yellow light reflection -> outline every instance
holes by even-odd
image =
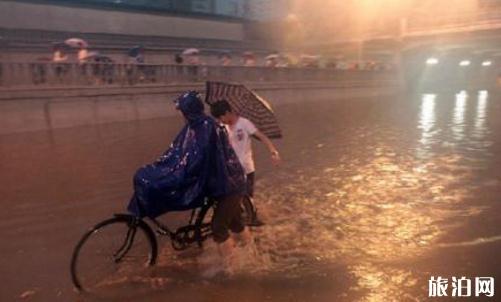
[[[356,301],[379,302],[409,300],[419,287],[417,283],[423,276],[423,272],[412,271],[411,266],[428,254],[439,252],[441,248],[440,243],[452,230],[463,227],[464,215],[475,216],[483,210],[478,205],[466,203],[471,197],[471,187],[463,185],[473,176],[464,164],[464,158],[455,152],[428,153],[426,158],[419,157],[411,151],[394,144],[387,145],[384,141],[369,142],[360,150],[360,140],[379,132],[376,127],[361,128],[346,140],[339,158],[320,160],[320,164],[303,165],[273,174],[273,186],[266,185],[267,181],[258,183],[257,198],[262,216],[272,218],[265,228],[257,229],[259,240],[258,247],[259,255],[272,255],[266,267],[254,265],[250,270],[264,269],[275,272],[286,272],[288,276],[305,277],[304,270],[311,269],[315,274],[321,266],[342,263],[355,281],[347,291],[359,297]],[[439,97],[433,94],[424,94],[421,99],[417,126],[420,131],[418,147],[426,151],[436,140]],[[467,101],[466,93],[459,93],[455,101],[452,122],[456,125],[464,125]],[[485,119],[486,103],[484,92],[477,105],[477,116],[479,120]],[[327,144],[321,149],[327,157],[331,147]],[[318,261],[319,265],[312,267],[309,263]]]
[[[384,264],[366,264],[353,266],[351,269],[358,278],[359,276],[359,286],[361,290],[369,290],[366,296],[360,298],[359,302],[379,302],[396,301],[400,299],[405,299],[408,295],[407,291],[418,283],[418,279],[409,271],[398,269],[384,268]],[[385,270],[385,274],[381,272]]]
[[[486,115],[488,100],[488,92],[484,90],[478,92],[476,113],[474,127],[474,131],[473,136],[476,138],[480,139],[484,137],[487,131],[486,124],[485,126],[486,120]]]
[[[460,140],[464,139],[464,131],[465,125],[464,121],[467,102],[468,95],[466,91],[462,91],[456,94],[455,99],[455,103],[454,107],[452,124],[451,128],[453,137],[456,140]]]
[[[422,98],[421,109],[419,123],[419,128],[422,129],[422,134],[421,143],[426,144],[431,135],[430,131],[431,131],[435,123],[435,105],[436,95],[432,94],[424,94]]]
[[[459,157],[449,156],[435,156],[427,160],[417,159],[411,154],[404,156],[385,146],[378,146],[374,151],[375,158],[364,165],[347,155],[333,166],[324,168],[323,175],[319,175],[319,169],[305,168],[296,174],[295,181],[284,183],[278,195],[275,187],[269,189],[264,186],[259,188],[261,201],[273,200],[266,205],[261,205],[261,209],[268,207],[269,217],[273,217],[274,224],[260,230],[260,244],[272,252],[279,266],[272,269],[277,271],[300,267],[305,257],[333,263],[341,261],[347,264],[350,272],[358,280],[350,290],[365,293],[359,301],[383,302],[396,297],[405,298],[415,285],[418,275],[406,269],[399,269],[386,264],[411,262],[435,248],[437,241],[452,228],[442,223],[459,214],[452,209],[454,205],[463,201],[467,191],[462,189],[447,190],[468,175],[455,176],[443,175],[440,171],[446,166],[448,171],[456,168],[461,161]],[[426,97],[424,120],[431,120],[434,97]]]
[[[421,101],[421,107],[419,116],[418,127],[421,131],[421,139],[419,140],[420,144],[417,149],[417,153],[418,157],[425,157],[427,153],[427,149],[431,146],[432,139],[436,132],[432,131],[434,127],[436,120],[435,108],[436,96],[435,94],[423,94]]]

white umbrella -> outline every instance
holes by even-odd
[[[65,40],[65,44],[71,47],[78,48],[88,48],[88,44],[85,40],[78,38],[72,38]]]
[[[320,58],[320,56],[316,55],[301,54],[300,57],[301,59],[312,60],[316,60]]]
[[[264,58],[267,60],[275,60],[279,59],[279,55],[277,54],[271,54],[267,56]]]
[[[189,49],[185,49],[182,53],[182,55],[198,55],[200,51],[198,49],[194,48],[187,48]]]

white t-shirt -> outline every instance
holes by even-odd
[[[257,132],[257,129],[253,123],[247,119],[242,117],[238,117],[237,121],[232,125],[225,125],[226,129],[227,129],[230,143],[236,153],[239,160],[244,169],[245,173],[248,174],[254,172],[255,168],[251,144],[251,136]]]

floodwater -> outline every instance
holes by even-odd
[[[253,229],[253,242],[236,250],[230,274],[209,278],[203,273],[215,251],[210,241],[203,249],[194,248],[181,252],[174,252],[166,238],[158,238],[161,245],[159,263],[152,269],[132,273],[119,284],[112,283],[104,293],[105,301],[240,301],[355,301],[368,302],[445,300],[428,297],[430,276],[448,278],[447,296],[453,295],[452,277],[472,279],[474,296],[475,277],[492,277],[501,283],[501,202],[501,118],[501,97],[492,91],[452,92],[435,93],[430,92],[408,96],[383,97],[292,103],[275,107],[285,138],[277,142],[283,158],[282,166],[272,168],[264,147],[255,142],[258,172],[255,201],[266,226]],[[168,145],[182,123],[181,118],[173,118],[5,136],[0,137],[1,196],[3,217],[0,221],[1,252],[0,265],[0,301],[94,301],[96,297],[79,296],[72,291],[69,274],[69,263],[72,249],[85,229],[116,212],[123,212],[131,192],[131,178],[136,168],[155,159]],[[467,301],[488,301],[482,294]]]

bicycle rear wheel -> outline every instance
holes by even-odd
[[[118,215],[115,217],[101,222],[85,233],[78,243],[74,250],[71,263],[71,273],[73,284],[78,290],[92,293],[96,293],[107,288],[126,282],[129,276],[136,274],[142,269],[155,263],[157,255],[157,244],[155,236],[152,230],[144,221],[129,215]]]

